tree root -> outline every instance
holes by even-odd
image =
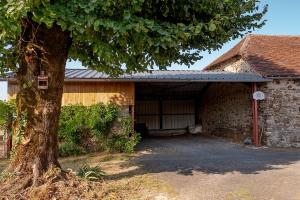
[[[36,184],[33,184],[34,180],[34,176],[22,174],[16,175],[11,176],[1,181],[0,182],[0,200],[26,200],[30,199],[35,200],[43,200],[58,199],[62,200],[73,199],[99,199],[99,191],[103,186],[103,182],[90,182],[81,180],[76,177],[73,173],[69,172],[62,171],[58,168],[55,168],[44,173],[42,177],[38,178]]]
[[[44,185],[50,185],[58,181],[62,181],[67,180],[67,176],[71,176],[66,173],[62,171],[58,168],[54,168],[54,169],[49,170],[45,173],[41,177],[37,178],[32,174],[29,175],[25,173],[13,173],[4,178],[3,179],[0,183],[0,189],[1,199],[16,199],[20,200],[27,199],[31,199],[30,196],[31,192],[35,190],[40,187],[44,187]]]

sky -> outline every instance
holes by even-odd
[[[281,35],[300,35],[300,9],[300,0],[262,0],[261,5],[269,4],[269,8],[268,12],[265,17],[267,21],[265,26],[260,29],[253,32],[253,34],[258,34]],[[241,40],[241,38],[238,39],[234,40],[227,43],[219,50],[215,51],[210,54],[207,52],[202,53],[203,58],[199,61],[189,68],[183,65],[175,65],[175,64],[167,69],[174,70],[179,70],[177,69],[186,70],[200,70],[206,66],[214,60],[223,54],[231,48]],[[7,99],[7,82],[0,82],[0,99]],[[67,63],[67,68],[82,68],[81,63],[79,62],[74,61]]]

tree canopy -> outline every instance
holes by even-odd
[[[265,22],[262,18],[267,10],[267,6],[261,8],[258,0],[146,0],[66,0],[1,0],[0,5],[0,69],[2,73],[9,70],[16,70],[18,57],[22,53],[18,45],[22,39],[22,21],[29,17],[39,24],[45,23],[49,29],[56,24],[64,31],[68,31],[72,39],[72,44],[69,54],[69,58],[81,61],[84,66],[114,75],[122,73],[122,66],[126,65],[126,72],[141,71],[158,65],[162,70],[173,63],[182,64],[189,66],[201,58],[201,51],[219,49],[225,42],[243,35],[254,29],[263,26]]]

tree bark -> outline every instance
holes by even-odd
[[[58,141],[57,134],[63,88],[65,67],[71,42],[70,34],[61,30],[59,26],[55,25],[51,28],[47,28],[44,24],[38,24],[32,21],[30,17],[22,21],[22,35],[19,41],[19,45],[21,53],[19,60],[19,68],[17,74],[17,78],[20,89],[17,95],[17,109],[18,117],[15,129],[20,133],[22,137],[21,141],[16,148],[16,154],[9,168],[12,171],[20,175],[31,175],[33,183],[47,171],[60,166],[58,160]],[[48,89],[39,89],[38,84],[38,78],[43,71],[48,78]]]

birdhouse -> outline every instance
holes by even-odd
[[[43,72],[42,70],[41,75],[38,76],[38,89],[43,90],[49,89],[48,88],[48,76],[45,75],[44,70]]]

